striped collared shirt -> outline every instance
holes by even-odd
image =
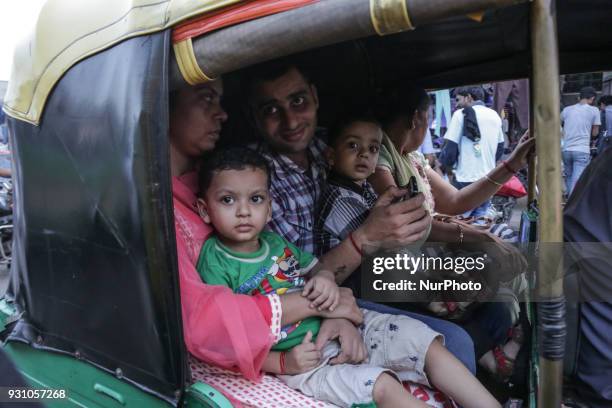
[[[321,139],[314,137],[308,148],[310,166],[307,170],[300,167],[287,157],[271,150],[266,143],[261,142],[254,146],[254,149],[264,156],[269,162],[271,173],[272,220],[267,224],[267,229],[277,233],[304,251],[314,253],[314,233],[315,211],[327,173],[327,164],[324,157],[324,152],[327,146]]]
[[[347,238],[349,234],[359,228],[368,216],[370,209],[376,204],[377,196],[370,184],[366,180],[361,187],[344,176],[332,172],[323,191],[315,225],[315,244],[316,254],[320,255],[324,254]]]

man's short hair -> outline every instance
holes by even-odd
[[[471,96],[473,100],[484,100],[484,91],[482,87],[480,86],[473,86],[469,87],[462,87],[457,89],[456,91],[456,95],[467,96]]]
[[[296,69],[302,76],[307,83],[311,84],[310,76],[306,69],[301,64],[298,60],[290,58],[282,58],[272,61],[262,63],[246,69],[242,75],[241,82],[241,87],[243,94],[249,99],[251,98],[254,87],[258,84],[262,82],[275,80],[281,77],[287,73],[292,69]]]
[[[263,170],[267,176],[268,189],[271,183],[270,176],[270,169],[267,161],[262,155],[251,149],[240,147],[231,147],[216,150],[209,154],[205,155],[199,172],[199,195],[204,196],[211,183],[215,173],[225,170],[243,170],[249,168]]]
[[[594,97],[597,95],[597,91],[592,87],[589,86],[581,88],[579,98],[582,99],[589,99]]]
[[[599,100],[598,105],[603,104],[606,106],[612,105],[612,95],[602,95]]]

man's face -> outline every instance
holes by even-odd
[[[266,142],[277,152],[287,154],[292,154],[304,152],[314,136],[317,120],[318,99],[315,87],[307,82],[297,69],[293,68],[277,79],[255,83],[252,93],[251,106],[257,128]]]
[[[170,115],[170,141],[174,149],[189,157],[199,157],[205,152],[213,150],[219,137],[222,125],[227,119],[227,115],[221,105],[221,99],[223,92],[223,86],[220,79],[197,87],[190,87],[179,90],[176,99],[175,104]]]
[[[467,95],[468,96],[460,95],[456,95],[455,100],[456,100],[456,104],[458,108],[465,108],[472,105],[471,104],[472,100],[471,96]]]

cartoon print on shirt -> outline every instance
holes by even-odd
[[[277,282],[291,282],[295,286],[301,286],[304,284],[303,280],[300,276],[301,269],[298,260],[289,248],[286,246],[281,257],[273,256],[272,259],[274,263],[268,272]]]

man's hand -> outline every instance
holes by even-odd
[[[321,359],[321,353],[312,341],[313,336],[311,331],[308,331],[303,340],[302,343],[294,347],[286,353],[285,370],[285,374],[294,375],[306,372],[316,367],[319,363]]]
[[[340,300],[339,288],[335,281],[335,277],[333,273],[325,270],[320,270],[317,274],[308,281],[304,287],[301,295],[311,300],[310,307],[315,308],[320,311],[324,310],[328,310],[332,313],[338,305]]]
[[[342,318],[347,319],[358,325],[363,322],[363,314],[357,305],[351,289],[341,287],[339,288],[340,300],[337,307],[335,308],[333,312],[324,310],[319,313],[320,316],[324,318]]]
[[[334,339],[338,339],[341,349],[341,354],[330,360],[330,364],[341,364],[345,363],[356,364],[360,363],[368,357],[367,351],[363,340],[357,328],[349,321],[345,319],[325,319],[322,323],[315,343],[317,350],[321,350],[327,342]]]
[[[401,189],[393,186],[388,188],[383,195],[381,195],[362,226],[353,233],[353,237],[360,243],[377,247],[381,244],[385,246],[402,246],[418,241],[424,237],[431,223],[431,217],[423,207],[424,195],[420,194],[408,200],[392,204],[391,203],[394,198],[403,196],[407,193],[405,189]]]

